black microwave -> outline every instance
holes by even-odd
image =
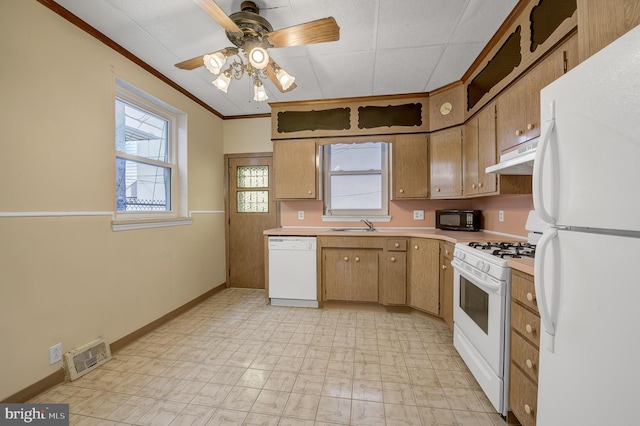
[[[436,210],[436,228],[438,229],[458,231],[479,231],[481,226],[481,210]]]

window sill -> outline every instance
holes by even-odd
[[[366,219],[373,223],[378,222],[390,222],[392,217],[388,215],[382,216],[369,216],[363,215],[353,216],[323,215],[321,220],[324,222],[359,222],[364,219]]]
[[[160,219],[129,220],[112,221],[112,231],[122,231],[142,229],[177,226],[188,225],[192,224],[192,218],[188,217],[182,218]]]

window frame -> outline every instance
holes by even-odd
[[[170,169],[169,201],[170,209],[161,211],[117,211],[116,175],[113,180],[114,196],[113,202],[114,218],[112,225],[113,230],[120,230],[189,224],[192,220],[188,217],[187,202],[187,172],[186,157],[187,149],[186,126],[186,114],[181,111],[121,80],[116,77],[113,101],[114,120],[113,125],[114,132],[113,137],[113,169],[115,174],[117,160],[122,159]],[[168,161],[165,162],[118,151],[116,144],[116,104],[118,100],[155,115],[167,121],[168,125],[167,134],[167,151]]]
[[[323,221],[359,221],[362,219],[368,219],[375,222],[389,222],[391,218],[389,215],[389,204],[390,198],[389,191],[391,178],[390,175],[390,162],[391,138],[383,136],[375,136],[371,137],[358,137],[339,139],[332,139],[325,141],[321,144],[319,156],[322,162],[320,169],[322,173],[321,181],[323,186]],[[332,209],[330,205],[331,197],[331,188],[330,181],[332,175],[367,175],[379,173],[382,179],[381,198],[381,208],[376,210],[364,209]],[[366,142],[384,143],[382,151],[381,167],[381,171],[366,171],[332,172],[330,169],[330,155],[328,145],[342,144],[346,145],[368,143]]]

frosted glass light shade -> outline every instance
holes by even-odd
[[[282,86],[283,90],[288,90],[295,80],[295,77],[292,76],[282,69],[278,69],[278,71],[276,71],[276,77]]]
[[[204,55],[203,60],[204,64],[208,71],[215,75],[219,74],[226,60],[226,56],[221,52],[216,52],[210,55]]]
[[[269,56],[267,52],[264,48],[260,47],[255,47],[250,51],[249,56],[249,61],[254,68],[259,69],[264,69],[268,65],[269,61]]]
[[[214,86],[215,86],[219,89],[225,93],[227,93],[227,91],[231,81],[230,75],[226,72],[221,74],[220,75],[217,79],[213,81]]]
[[[266,101],[268,98],[266,91],[262,83],[259,80],[255,82],[254,87],[254,100],[257,101]]]

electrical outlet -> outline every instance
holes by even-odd
[[[424,210],[414,210],[413,213],[413,219],[416,220],[424,220]]]
[[[499,213],[499,222],[504,222],[504,211],[500,210]]]
[[[299,220],[303,220],[304,218],[304,211],[298,211],[298,218]]]
[[[62,343],[57,343],[49,348],[49,353],[50,365],[52,365],[62,360]]]

